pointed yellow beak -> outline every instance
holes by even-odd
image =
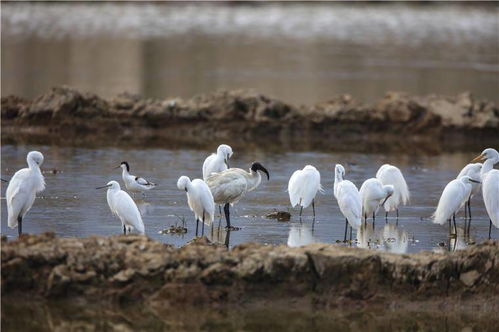
[[[474,158],[471,162],[473,162],[482,161],[486,159],[485,156],[486,155],[481,154],[480,155]]]

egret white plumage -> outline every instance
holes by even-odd
[[[221,172],[229,168],[229,160],[233,153],[232,149],[229,145],[223,144],[217,148],[217,152],[212,154],[205,159],[202,170],[203,172],[203,179],[206,180],[212,173],[216,173]]]
[[[346,241],[347,231],[347,224],[350,224],[350,240],[352,236],[352,228],[358,229],[361,225],[361,200],[359,192],[356,186],[351,182],[347,180],[344,180],[345,170],[343,166],[338,163],[335,167],[334,194],[337,200],[340,210],[346,219],[345,226],[345,232],[344,241]]]
[[[394,188],[394,193],[386,201],[383,205],[385,212],[385,218],[388,218],[388,213],[392,211],[396,211],[396,215],[398,219],[399,213],[398,209],[401,204],[405,205],[409,202],[410,196],[409,190],[407,184],[403,175],[399,168],[395,166],[388,164],[383,164],[378,170],[376,174],[376,178],[380,180],[383,185],[392,185]]]
[[[119,183],[115,181],[110,181],[105,186],[97,187],[96,189],[108,188],[107,191],[107,201],[111,211],[115,215],[120,219],[123,227],[124,234],[131,231],[131,228],[133,228],[143,235],[145,230],[141,215],[137,206],[129,194],[122,190],[121,189]]]
[[[449,223],[449,231],[450,233],[450,228],[451,216],[454,223],[454,227],[456,230],[455,215],[465,203],[471,193],[472,183],[479,183],[479,181],[474,180],[468,176],[463,176],[449,182],[444,189],[438,203],[437,208],[433,215],[433,222],[441,225],[448,221]]]
[[[315,217],[315,204],[314,200],[318,191],[323,191],[320,181],[320,173],[314,166],[308,165],[301,170],[298,170],[293,173],[288,184],[288,191],[291,204],[293,208],[297,205],[301,205],[300,212],[300,218],[302,215],[302,210],[312,204],[314,219]]]
[[[31,209],[36,197],[36,193],[43,191],[45,188],[45,182],[40,167],[44,160],[43,153],[36,151],[32,151],[27,154],[27,159],[28,168],[24,168],[16,172],[10,181],[6,191],[6,196],[8,216],[8,227],[13,228],[18,227],[18,235],[22,235],[22,221],[27,212]]]
[[[130,174],[130,167],[128,161],[123,161],[120,165],[115,168],[122,168],[122,178],[124,182],[125,186],[127,190],[133,193],[138,193],[153,189],[157,184],[150,182],[144,178],[133,175]]]
[[[248,192],[253,190],[261,183],[261,176],[258,170],[263,172],[267,175],[268,181],[270,178],[269,173],[259,162],[254,162],[251,166],[248,172],[238,168],[230,168],[224,171],[210,175],[205,181],[212,192],[215,203],[224,205],[224,211],[228,229],[231,229],[230,218],[230,204],[235,204]]]
[[[191,181],[189,177],[185,176],[182,176],[178,179],[177,186],[180,190],[186,190],[189,208],[194,212],[196,220],[196,236],[198,231],[198,224],[200,219],[202,222],[202,234],[204,234],[204,224],[208,225],[208,226],[212,224],[214,217],[214,210],[215,208],[213,196],[207,184],[202,179],[195,179]]]
[[[463,168],[458,175],[457,178],[459,178],[466,175],[477,181],[481,179],[480,172],[481,172],[482,164],[480,163],[470,163]],[[465,206],[465,217],[471,218],[471,198],[475,195],[481,190],[481,185],[476,183],[472,183],[472,189],[469,197]],[[470,222],[467,227],[470,228]]]
[[[498,151],[492,148],[487,148],[480,155],[475,158],[472,162],[480,160],[485,160],[482,166],[481,172],[482,188],[482,194],[487,212],[489,216],[489,237],[490,239],[492,224],[497,228],[499,228],[499,170],[493,169],[495,164],[499,163],[499,155]]]
[[[379,179],[375,178],[371,178],[364,181],[359,191],[361,199],[362,205],[362,214],[364,217],[365,222],[367,222],[367,218],[372,215],[373,223],[375,222],[375,216],[378,210],[380,205],[384,205],[389,198],[394,194],[394,185],[384,185]]]

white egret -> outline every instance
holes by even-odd
[[[345,226],[345,233],[344,240],[346,243],[347,229],[347,224],[350,224],[350,240],[352,236],[352,228],[358,229],[361,225],[361,200],[359,192],[356,186],[351,182],[347,180],[344,180],[345,170],[343,166],[338,163],[335,167],[334,194],[337,200],[340,210],[346,219]]]
[[[137,193],[146,191],[155,188],[156,184],[148,181],[144,178],[129,174],[130,168],[128,161],[123,161],[120,165],[115,168],[122,168],[122,176],[125,186],[127,190],[133,193]]]
[[[268,180],[270,179],[269,173],[259,162],[254,162],[251,166],[248,172],[238,168],[231,168],[218,173],[214,173],[206,179],[206,182],[212,192],[215,203],[224,205],[224,211],[228,229],[232,229],[230,222],[230,204],[235,204],[248,192],[253,190],[261,183],[261,176],[258,171],[264,172],[267,176]]]
[[[221,172],[229,168],[229,160],[233,153],[232,149],[229,145],[223,144],[217,148],[217,152],[212,154],[205,159],[202,170],[203,172],[203,179],[206,180],[212,173],[216,173]]]
[[[465,203],[471,192],[471,187],[472,183],[481,183],[478,181],[474,180],[468,176],[463,176],[449,182],[444,189],[438,203],[437,209],[433,215],[433,222],[442,225],[447,221],[449,222],[449,231],[450,233],[451,221],[451,216],[454,223],[454,227],[456,230],[455,215]]]
[[[133,228],[143,235],[145,230],[141,215],[137,206],[129,194],[122,190],[121,189],[119,183],[115,181],[110,181],[105,186],[97,187],[96,189],[108,188],[107,193],[107,201],[111,211],[114,214],[120,219],[123,227],[124,234],[131,231],[130,228]]]
[[[291,205],[294,207],[299,204],[301,206],[300,211],[300,218],[302,215],[302,210],[312,204],[314,219],[315,217],[315,204],[314,200],[317,193],[319,191],[323,192],[320,181],[320,173],[314,166],[308,165],[301,170],[298,170],[293,173],[288,184],[288,191]]]
[[[367,218],[372,215],[373,221],[373,225],[375,221],[375,216],[378,210],[380,205],[384,205],[389,198],[394,194],[394,185],[384,185],[381,181],[376,178],[371,178],[364,181],[359,191],[361,199],[362,205],[362,214],[364,218],[365,223],[367,223]]]
[[[493,169],[495,164],[499,163],[499,155],[498,151],[492,148],[487,148],[480,155],[475,158],[472,162],[480,160],[485,160],[481,169],[482,193],[486,210],[489,216],[489,237],[490,239],[492,224],[497,228],[499,228],[499,170]]]
[[[203,222],[202,227],[202,233],[204,236],[204,225],[211,225],[214,218],[214,210],[215,208],[213,196],[207,184],[202,179],[195,179],[191,181],[189,177],[185,176],[181,176],[178,180],[177,185],[178,189],[187,191],[188,204],[192,212],[194,212],[196,220],[196,236],[198,232],[198,224],[200,219]]]
[[[410,196],[409,190],[407,184],[403,175],[399,168],[395,166],[388,164],[383,164],[378,170],[376,174],[376,178],[380,180],[383,185],[393,185],[394,189],[394,193],[387,200],[383,205],[385,212],[385,218],[388,218],[388,213],[392,211],[396,211],[396,216],[398,220],[399,214],[398,208],[401,204],[405,205],[409,202]]]
[[[10,181],[6,191],[6,196],[8,216],[8,227],[13,228],[18,227],[18,235],[22,235],[22,221],[27,212],[31,209],[36,197],[36,193],[43,191],[45,188],[45,182],[40,167],[44,160],[43,153],[36,151],[30,151],[27,156],[27,160],[28,168],[24,168],[16,172]]]
[[[470,163],[463,168],[458,175],[457,178],[459,178],[466,175],[477,181],[481,179],[480,175],[482,164],[480,163]],[[481,185],[476,183],[472,183],[472,187],[470,195],[467,200],[467,202],[465,205],[465,219],[468,218],[470,219],[467,229],[465,226],[465,232],[470,229],[471,219],[471,198],[479,192],[481,188]]]

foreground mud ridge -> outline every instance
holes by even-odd
[[[117,303],[141,302],[153,307],[164,308],[186,305],[201,306],[245,305],[257,301],[279,303],[285,301],[288,306],[318,307],[327,308],[352,304],[380,303],[395,304],[400,307],[430,302],[458,306],[470,303],[487,311],[498,309],[499,283],[499,242],[489,241],[455,253],[439,254],[426,252],[408,255],[399,255],[344,247],[328,244],[314,244],[299,248],[289,248],[285,246],[267,246],[260,244],[242,244],[229,251],[225,247],[209,244],[202,238],[179,249],[137,235],[79,238],[59,238],[49,233],[39,235],[25,235],[19,240],[10,241],[2,240],[2,298],[59,299],[81,298],[90,301]]]
[[[32,101],[13,96],[2,97],[2,141],[15,141],[31,139],[78,143],[102,142],[117,144],[125,139],[130,144],[147,142],[166,142],[196,145],[206,144],[207,140],[230,140],[233,144],[262,143],[272,140],[281,144],[305,148],[309,146],[352,150],[352,143],[363,143],[358,149],[370,150],[379,146],[401,149],[409,145],[420,146],[430,149],[444,145],[451,146],[478,143],[498,143],[499,109],[494,103],[475,99],[470,93],[449,97],[432,95],[424,96],[411,96],[403,93],[389,92],[380,100],[372,104],[365,104],[348,95],[342,95],[312,106],[294,106],[253,91],[221,91],[184,100],[179,98],[157,99],[146,99],[136,95],[125,93],[108,100],[91,93],[81,92],[68,87],[56,87]]]

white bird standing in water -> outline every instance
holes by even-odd
[[[223,144],[217,148],[217,152],[212,154],[205,159],[202,170],[203,172],[203,178],[205,181],[213,173],[218,173],[223,171],[229,168],[229,160],[233,153],[232,149],[229,145]]]
[[[293,208],[297,205],[301,205],[300,212],[300,219],[301,217],[303,208],[307,208],[311,203],[312,205],[314,219],[315,217],[315,204],[314,200],[317,193],[319,191],[323,192],[320,181],[320,173],[314,166],[308,165],[301,170],[298,170],[293,173],[288,184],[288,191],[291,204]]]
[[[192,212],[194,212],[196,220],[196,236],[198,232],[198,224],[200,219],[203,222],[202,227],[202,234],[204,234],[204,224],[208,225],[208,226],[212,224],[214,217],[214,212],[215,208],[213,196],[207,184],[202,179],[195,179],[191,181],[189,177],[185,176],[181,176],[178,180],[177,185],[178,189],[187,191],[188,204]]]
[[[350,240],[352,237],[352,228],[358,229],[361,225],[361,200],[359,192],[356,186],[351,182],[347,180],[344,180],[345,170],[343,166],[338,163],[335,167],[334,194],[337,200],[340,210],[346,219],[345,226],[345,233],[344,240],[346,243],[347,229],[347,224],[350,224]]]
[[[27,212],[31,209],[36,197],[36,193],[43,191],[45,188],[45,183],[44,178],[41,172],[40,167],[44,160],[43,153],[36,151],[30,151],[27,156],[27,160],[28,168],[24,168],[16,172],[10,181],[6,191],[6,196],[8,216],[8,227],[13,228],[18,227],[18,235],[22,235],[22,221]]]
[[[248,192],[254,190],[261,183],[261,176],[258,170],[263,172],[267,175],[268,181],[270,178],[269,173],[259,162],[254,162],[248,172],[242,169],[236,168],[231,168],[218,173],[214,173],[210,176],[205,181],[211,190],[215,203],[224,205],[224,211],[228,229],[231,229],[230,218],[230,204],[235,204]]]
[[[447,221],[449,222],[449,233],[451,233],[451,217],[453,220],[455,229],[457,229],[455,221],[455,215],[466,202],[471,192],[472,183],[480,183],[480,182],[472,179],[468,176],[463,176],[449,182],[444,189],[438,203],[437,209],[433,215],[433,222],[442,225]]]
[[[367,224],[367,218],[372,215],[373,221],[373,225],[375,221],[375,216],[378,210],[380,205],[384,205],[387,200],[394,194],[394,185],[384,185],[381,181],[376,178],[372,178],[365,181],[360,188],[359,193],[361,198],[362,206],[362,215],[364,216],[364,220]]]
[[[499,163],[499,155],[498,151],[492,148],[487,148],[480,155],[475,158],[472,162],[480,160],[485,160],[481,169],[482,193],[486,210],[489,216],[489,239],[491,235],[492,224],[497,228],[499,228],[499,170],[493,169],[495,164]]]
[[[482,163],[470,163],[463,168],[458,175],[457,178],[459,178],[466,175],[477,181],[481,179],[480,173],[482,168]],[[472,189],[470,195],[467,200],[465,207],[465,217],[471,218],[471,198],[477,194],[481,190],[481,185],[476,183],[472,183]],[[470,226],[470,222],[468,228],[468,230]]]
[[[392,185],[394,188],[394,193],[386,201],[383,205],[385,212],[385,218],[388,219],[388,213],[392,211],[396,211],[396,216],[398,220],[399,214],[398,208],[401,204],[405,205],[409,202],[410,196],[409,190],[407,184],[403,175],[399,168],[395,166],[388,164],[383,164],[378,170],[376,174],[376,178],[380,180],[383,185]]]
[[[130,174],[130,167],[127,161],[123,161],[120,165],[115,168],[122,168],[122,176],[125,186],[127,190],[133,193],[138,193],[146,191],[155,188],[156,184],[148,181],[144,178],[133,175]]]
[[[108,188],[107,193],[107,201],[111,211],[114,214],[120,219],[123,227],[124,234],[131,231],[130,228],[133,228],[143,235],[145,231],[144,225],[138,207],[129,194],[122,190],[121,189],[119,183],[115,181],[110,181],[104,186],[99,187],[95,189]]]

